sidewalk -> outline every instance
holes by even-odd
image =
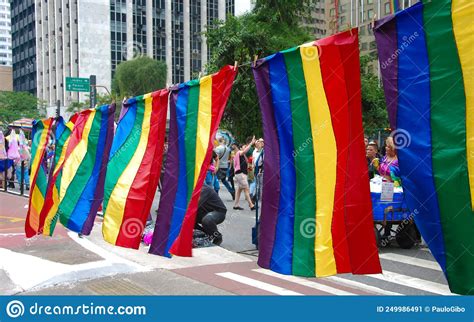
[[[28,199],[0,192],[0,294],[149,294],[228,294],[227,292],[169,271],[173,269],[196,267],[206,265],[252,261],[248,258],[219,247],[202,248],[194,250],[194,257],[190,258],[175,257],[171,259],[148,254],[148,247],[142,246],[139,250],[127,249],[110,245],[103,240],[101,231],[102,219],[97,218],[94,228],[90,236],[79,238],[77,234],[67,231],[61,225],[57,226],[54,237],[37,236],[31,239],[25,239],[23,232]]]

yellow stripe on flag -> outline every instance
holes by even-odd
[[[145,108],[141,134],[137,148],[132,158],[118,180],[111,194],[104,217],[103,226],[103,236],[106,241],[112,244],[115,244],[119,235],[122,224],[127,198],[132,184],[143,159],[147,146],[150,129],[150,122],[152,110],[152,98],[151,94],[147,94],[144,96],[145,104]]]
[[[44,204],[44,197],[39,189],[37,184],[32,187],[30,207],[31,214],[29,217],[29,225],[37,232],[39,228],[39,219],[41,210]],[[52,121],[49,119],[43,122],[44,126],[37,148],[35,156],[31,165],[31,173],[36,174],[40,169],[41,163],[43,160],[43,152],[46,148],[48,142],[49,136],[49,132],[51,125]],[[32,185],[33,175],[30,178],[30,185]]]
[[[86,154],[87,154],[88,140],[89,135],[96,112],[94,108],[89,115],[84,128],[80,141],[71,153],[68,158],[64,163],[59,197],[60,203],[65,195],[69,186],[73,179],[76,174],[77,170],[82,162]]]
[[[307,90],[309,111],[311,123],[312,137],[314,153],[316,184],[316,215],[315,258],[315,270],[318,277],[333,275],[337,273],[332,241],[332,223],[336,178],[337,153],[336,144],[329,108],[323,85],[317,47],[312,46],[302,46],[300,50]]]
[[[474,2],[471,0],[452,0],[452,18],[454,34],[460,60],[462,70],[466,100],[466,142],[468,167],[471,196],[471,207],[474,211],[474,23],[472,22],[474,15]]]
[[[200,86],[199,105],[197,125],[196,150],[195,166],[194,185],[195,188],[201,169],[207,170],[207,165],[203,165],[204,160],[208,147],[211,129],[212,115],[212,75],[204,76],[200,81]]]

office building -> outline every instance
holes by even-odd
[[[11,28],[10,9],[10,5],[9,0],[0,0],[0,66],[12,66],[11,37]]]
[[[13,48],[13,74],[15,90],[27,90],[35,94],[50,106],[55,105],[58,99],[65,107],[74,101],[86,99],[86,93],[65,92],[65,77],[88,77],[93,74],[97,76],[97,84],[110,89],[114,71],[120,62],[132,59],[138,55],[146,55],[155,59],[164,60],[168,68],[167,83],[172,84],[191,79],[204,70],[210,55],[206,40],[202,32],[215,19],[225,20],[227,14],[234,14],[234,0],[60,0],[13,0],[11,4]]]

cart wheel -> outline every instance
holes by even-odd
[[[380,247],[381,245],[381,241],[382,237],[378,229],[376,228],[378,227],[374,227],[374,230],[376,241],[377,246]]]
[[[389,237],[385,237],[382,232],[384,232],[384,229],[381,224],[380,226],[379,224],[380,228],[377,228],[377,225],[374,226],[374,231],[376,238],[376,242],[378,247],[388,247],[386,246],[390,245],[390,239]]]
[[[412,248],[415,244],[417,240],[417,233],[415,225],[413,223],[409,223],[402,229],[398,232],[396,236],[396,240],[399,246],[400,247],[404,249],[408,249]]]

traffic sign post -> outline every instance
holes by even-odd
[[[66,91],[77,92],[90,92],[90,80],[87,78],[70,77],[66,77]]]
[[[90,75],[89,81],[90,85],[89,87],[90,95],[90,108],[94,108],[96,104],[96,98],[97,94],[96,85],[96,75]]]

